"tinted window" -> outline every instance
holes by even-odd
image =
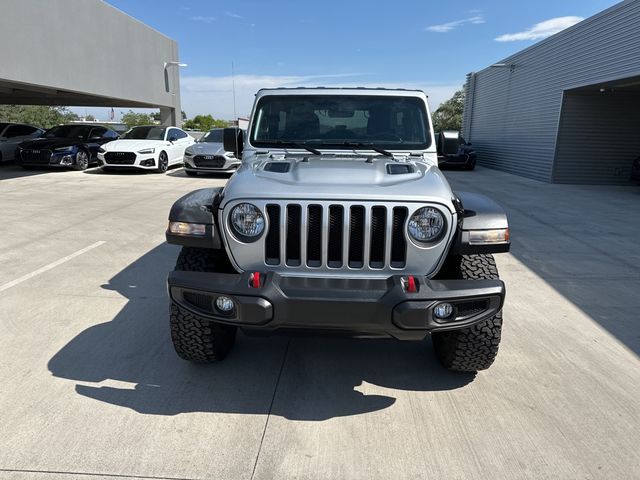
[[[4,130],[9,124],[7,123],[0,123],[0,136],[1,136]]]
[[[312,96],[298,95],[279,96],[270,95],[261,98],[257,106],[251,132],[253,145],[262,147],[277,146],[279,142],[297,142],[304,141],[321,146],[338,147],[345,142],[353,142],[372,143],[382,148],[423,149],[429,147],[430,139],[425,104],[420,98],[412,97],[352,95],[348,96],[316,95]]]
[[[115,131],[107,129],[103,136],[105,138],[113,139],[117,139],[118,138],[118,134]]]
[[[174,129],[173,131],[175,135],[176,135],[178,139],[182,139],[187,137],[188,136],[186,132],[183,131],[178,129]]]
[[[152,126],[140,126],[138,127],[134,127],[122,135],[121,139],[139,139],[160,140],[164,140],[165,130],[166,132],[166,127]]]
[[[95,127],[97,128],[93,128],[90,135],[90,138],[94,138],[97,137],[102,138],[106,132],[107,130],[106,128],[102,127]]]
[[[5,133],[5,138],[10,138],[22,136],[27,136],[32,134],[37,131],[37,128],[25,125],[15,125],[8,128]]]
[[[84,125],[61,125],[47,130],[43,136],[46,138],[61,138],[80,139],[85,140],[88,138],[90,131],[92,127]]]
[[[221,129],[213,129],[206,133],[200,140],[201,142],[214,143],[222,143],[223,141],[223,130]]]

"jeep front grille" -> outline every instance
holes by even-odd
[[[387,267],[402,269],[406,262],[406,242],[404,232],[407,210],[404,206],[389,207],[380,205],[306,204],[291,203],[281,204],[268,203],[265,210],[269,225],[264,244],[264,260],[267,265],[279,265],[293,268],[302,266],[310,268],[327,267],[331,269],[368,269],[375,270]]]

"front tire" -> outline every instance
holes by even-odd
[[[89,155],[85,150],[81,149],[77,151],[76,157],[76,161],[74,167],[77,170],[82,171],[87,169],[89,165]]]
[[[169,163],[167,154],[164,151],[159,154],[157,171],[160,173],[165,173],[168,169]]]
[[[171,337],[175,351],[181,358],[196,363],[212,363],[223,360],[231,350],[235,342],[237,327],[214,322],[186,310],[174,302],[171,302],[170,319]],[[185,271],[216,272],[227,271],[231,266],[212,250],[187,247],[183,247],[178,257],[175,269]]]
[[[474,372],[489,368],[493,363],[496,357],[501,339],[502,319],[501,309],[496,315],[464,329],[432,333],[432,340],[436,355],[444,367],[451,370],[465,372]],[[448,261],[444,268],[446,278],[475,280],[499,278],[498,270],[492,255],[487,254],[483,255],[468,255],[458,256]]]

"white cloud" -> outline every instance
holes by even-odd
[[[424,29],[427,31],[439,33],[446,33],[454,29],[467,24],[481,24],[485,23],[483,15],[478,14],[471,17],[463,19],[441,24],[429,26]],[[473,13],[481,13],[474,10]]]
[[[431,109],[435,110],[439,104],[451,97],[455,91],[461,88],[462,82],[451,84],[433,84],[414,82],[403,83],[395,82],[354,82],[352,77],[361,77],[363,74],[338,74],[332,75],[303,76],[299,75],[284,76],[258,75],[236,75],[234,79],[230,76],[213,77],[209,76],[181,77],[181,97],[182,107],[190,118],[198,114],[212,114],[215,118],[230,119],[234,118],[233,82],[235,84],[236,116],[249,116],[255,93],[262,88],[307,86],[376,87],[421,89],[429,96]]]
[[[210,24],[216,21],[216,17],[210,16],[194,16],[196,17],[191,17],[191,20],[198,22],[202,22],[205,23]]]
[[[505,42],[531,40],[538,40],[546,38],[559,32],[583,20],[583,17],[575,16],[566,16],[562,17],[557,17],[536,24],[530,28],[521,32],[500,35],[494,40],[501,42]]]
[[[228,11],[227,12],[226,10],[225,15],[232,18],[240,19],[243,17],[235,13]]]

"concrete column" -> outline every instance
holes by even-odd
[[[177,112],[175,108],[165,107],[160,107],[160,120],[162,125],[167,126],[176,126],[180,127],[182,122],[181,121],[181,115],[177,115]]]

